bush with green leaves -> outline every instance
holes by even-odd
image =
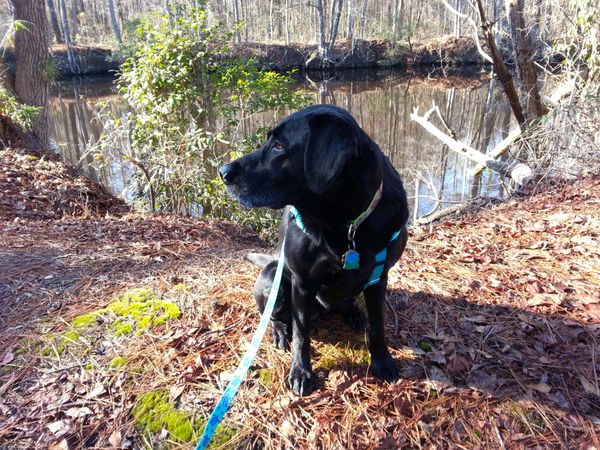
[[[14,123],[19,125],[25,131],[30,131],[33,125],[39,116],[41,108],[28,105],[19,102],[12,93],[6,88],[0,85],[0,114],[7,116]]]
[[[219,165],[256,147],[268,124],[263,124],[254,135],[232,142],[241,119],[266,111],[298,109],[306,103],[307,95],[294,89],[292,77],[259,68],[255,60],[232,57],[227,44],[232,36],[221,26],[207,26],[205,10],[194,9],[176,17],[159,16],[141,21],[138,27],[138,44],[134,53],[123,65],[118,84],[131,109],[127,119],[132,147],[122,156],[136,167],[136,178],[142,187],[143,195],[147,195],[152,210],[164,210],[187,212],[200,205],[206,214],[219,216],[255,225],[260,229],[273,223],[272,214],[242,209],[228,198],[216,172]]]

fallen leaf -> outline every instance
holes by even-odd
[[[120,448],[121,444],[122,438],[120,431],[114,430],[116,431],[113,431],[109,438],[109,442],[111,446],[116,448]]]
[[[68,409],[65,413],[67,416],[76,418],[80,417],[84,417],[84,416],[93,414],[93,412],[87,407],[75,407]]]
[[[591,382],[581,375],[580,374],[579,378],[585,392],[598,396],[600,396],[600,391],[599,387]]]
[[[2,355],[2,358],[0,358],[0,366],[9,364],[11,362],[14,360],[14,354],[10,351],[8,351]]]
[[[66,421],[64,420],[60,420],[53,422],[46,425],[50,432],[56,435],[61,434],[63,434],[59,432],[66,430],[67,426],[68,426]]]
[[[177,400],[181,395],[185,389],[185,385],[173,385],[169,390],[169,398],[171,402],[173,402]]]
[[[451,375],[455,375],[461,372],[468,371],[472,366],[471,362],[465,357],[458,355],[452,357],[447,366],[447,370]]]
[[[545,383],[537,383],[533,384],[530,384],[529,387],[543,393],[549,393],[551,390],[551,386]]]
[[[49,450],[68,450],[69,448],[68,444],[66,439],[64,439],[59,442],[51,445],[49,446]]]
[[[99,382],[97,382],[94,386],[94,388],[87,394],[86,398],[89,399],[94,398],[106,392],[106,390],[103,384]]]
[[[446,359],[444,355],[441,351],[433,351],[426,354],[426,358],[431,361],[441,365],[446,364]]]

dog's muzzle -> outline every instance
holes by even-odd
[[[235,179],[241,172],[241,168],[239,164],[234,161],[234,162],[221,166],[218,171],[221,178],[226,185],[234,183]]]

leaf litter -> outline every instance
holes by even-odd
[[[327,360],[316,369],[317,390],[308,397],[296,398],[285,386],[291,357],[265,340],[238,397],[224,423],[228,431],[215,448],[311,448],[336,449],[413,448],[600,448],[599,342],[600,335],[600,177],[591,177],[571,183],[548,184],[527,196],[466,213],[428,228],[412,228],[408,249],[400,262],[390,271],[386,330],[391,350],[401,367],[403,378],[391,385],[374,380],[364,359],[365,335],[353,332],[336,316],[319,321],[313,336],[313,361]],[[151,217],[112,207],[106,198],[94,193],[84,204],[58,213],[42,209],[56,206],[34,202],[38,212],[28,217],[27,195],[11,205],[6,196],[1,204],[0,281],[2,339],[0,346],[0,446],[11,448],[135,448],[154,447],[191,448],[254,330],[259,317],[251,295],[258,269],[242,259],[245,252],[269,250],[248,228],[222,221],[159,215]],[[93,324],[85,333],[63,342],[74,318],[103,308],[127,291],[147,288],[158,298],[178,304],[182,316],[140,333],[116,336]],[[159,433],[145,433],[131,414],[141,398],[149,392],[165,392],[165,400],[189,417],[193,433],[189,443],[179,440],[164,427]],[[20,155],[4,153],[0,161],[12,173],[36,164]],[[0,188],[10,197],[15,179],[0,178]],[[45,171],[62,170],[60,162],[43,162]],[[32,176],[39,190],[47,189],[39,173]],[[20,189],[33,189],[22,176]],[[96,209],[93,198],[103,199]],[[85,189],[98,189],[85,181]]]

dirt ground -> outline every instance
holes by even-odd
[[[305,398],[294,397],[285,386],[290,354],[277,350],[266,338],[213,448],[393,449],[400,448],[530,449],[536,448],[600,449],[600,176],[574,182],[538,185],[527,195],[466,213],[426,228],[412,227],[408,248],[401,261],[390,272],[386,327],[392,353],[402,368],[402,379],[392,384],[381,383],[370,376],[364,335],[350,330],[337,316],[321,319],[313,339],[312,362],[318,377],[316,392]],[[90,181],[76,175],[60,162],[4,150],[0,160],[0,448],[191,448],[259,321],[251,293],[258,269],[242,259],[247,251],[270,251],[249,229],[221,221],[134,213]],[[156,310],[175,304],[180,313],[142,325],[113,306],[142,291],[150,294]],[[160,393],[162,400],[143,410],[149,393]]]

